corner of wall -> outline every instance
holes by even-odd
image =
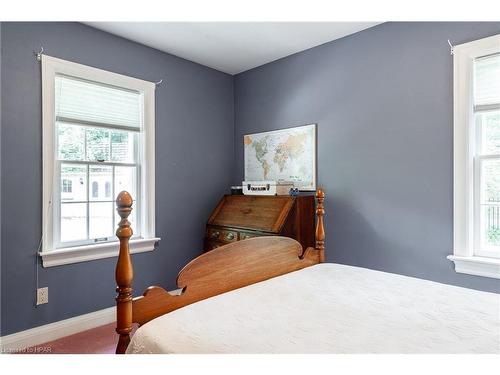
[[[232,136],[233,142],[233,156],[232,165],[233,163],[231,170],[232,171],[231,176],[231,184],[234,185],[238,185],[237,178],[236,167],[237,169],[236,156],[237,149],[236,144],[236,97],[235,92],[236,94],[235,85],[236,75],[232,75],[232,86],[233,108],[233,132]]]

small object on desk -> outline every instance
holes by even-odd
[[[243,181],[243,195],[265,195],[269,196],[282,195],[289,195],[290,188],[294,187],[293,183],[288,181]]]
[[[243,187],[241,186],[231,186],[231,195],[243,195]]]

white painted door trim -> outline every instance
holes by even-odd
[[[23,331],[0,337],[0,343],[1,353],[11,353],[21,351],[26,348],[38,345],[90,329],[114,322],[116,319],[115,306],[109,308],[78,316]]]

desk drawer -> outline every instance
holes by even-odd
[[[211,240],[218,240],[223,241],[228,243],[230,242],[234,242],[239,240],[239,236],[238,231],[228,230],[224,229],[210,228],[209,227],[207,235],[207,238]]]
[[[220,238],[222,231],[221,229],[211,228],[209,228],[207,232],[207,238],[211,240],[217,240]]]
[[[248,239],[251,238],[260,237],[265,235],[261,234],[245,232],[240,232],[239,235],[239,239],[242,240]]]
[[[229,228],[213,227],[208,226],[206,230],[206,235],[205,240],[204,251],[209,251],[221,246],[238,241],[258,237],[271,235],[272,234],[253,231],[249,231]]]

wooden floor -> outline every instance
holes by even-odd
[[[115,331],[116,326],[116,322],[98,327],[72,335],[68,336],[52,341],[34,346],[20,352],[17,354],[114,354],[118,340],[118,336]],[[179,295],[183,289],[177,289],[168,292],[173,295]],[[134,324],[131,334],[133,334],[138,327]]]
[[[72,335],[61,338],[57,340],[38,345],[25,351],[25,353],[34,354],[114,354],[118,336],[115,331],[116,323],[112,323],[110,324],[95,328]]]

